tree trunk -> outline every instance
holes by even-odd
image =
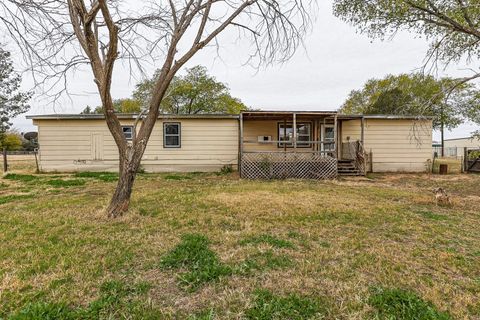
[[[119,172],[119,179],[114,193],[107,209],[107,217],[114,218],[121,216],[128,211],[133,187],[138,169],[139,168],[142,156],[135,155],[134,149],[130,147],[127,151],[127,157],[120,157]],[[143,150],[138,150],[138,152],[143,155]]]

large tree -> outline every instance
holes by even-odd
[[[427,61],[425,65],[436,66],[438,62],[447,64],[464,59],[468,61],[478,61],[480,46],[480,1],[476,0],[343,0],[334,0],[334,12],[337,16],[354,25],[362,32],[372,37],[379,38],[395,35],[398,31],[405,30],[424,36],[430,43],[430,49],[427,55]],[[475,67],[472,74],[456,80],[451,86],[450,90],[454,91],[454,88],[474,79],[480,78],[480,71],[474,71]],[[478,105],[473,107],[467,112],[469,119],[475,121],[479,119],[480,109]]]
[[[11,58],[11,54],[0,47],[0,145],[6,146],[3,140],[8,138],[7,132],[12,126],[11,120],[17,116],[28,111],[30,107],[28,103],[32,93],[21,91],[20,87],[21,83],[21,76],[15,72]]]
[[[441,133],[442,146],[444,141],[444,130],[455,128],[467,119],[472,119],[471,112],[480,107],[480,94],[473,84],[467,83],[457,84],[455,79],[448,78],[436,79],[432,76],[416,73],[414,74],[390,75],[382,79],[369,79],[362,89],[351,91],[347,99],[340,109],[343,114],[384,114],[426,116],[433,118],[433,128]]]
[[[5,0],[0,2],[0,18],[14,42],[18,45],[31,69],[43,84],[52,79],[68,79],[65,72],[79,67],[83,64],[89,65],[102,103],[105,120],[118,148],[119,156],[119,181],[107,211],[109,216],[115,217],[128,211],[132,189],[141,160],[154,126],[160,113],[160,107],[171,81],[179,69],[202,49],[209,45],[218,46],[224,41],[236,36],[250,38],[252,51],[247,60],[252,64],[282,62],[290,58],[302,42],[302,38],[308,30],[312,9],[307,1],[297,0],[167,0],[163,1],[51,0],[33,0],[27,1]],[[135,123],[134,136],[130,144],[124,137],[120,122],[115,112],[111,91],[113,74],[117,60],[125,60],[129,66],[143,72],[146,66],[157,66],[160,71],[147,107]],[[227,30],[230,32],[224,37],[219,36]]]
[[[196,114],[215,113],[236,114],[248,109],[239,99],[231,96],[228,86],[221,82],[216,80],[216,78],[208,74],[207,69],[202,66],[196,66],[186,70],[186,74],[174,77],[172,81],[165,97],[161,104],[161,110],[166,113],[177,114]],[[137,84],[136,89],[133,94],[134,99],[141,102],[142,106],[147,106],[154,92],[154,85],[158,78],[161,70],[157,70],[153,77]]]

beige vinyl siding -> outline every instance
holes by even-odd
[[[373,172],[420,172],[425,171],[427,162],[432,157],[432,126],[430,120],[409,120],[387,119],[365,119],[365,148],[367,152],[373,151]],[[347,137],[350,137],[350,141],[355,141],[361,138],[361,120],[351,120],[343,122],[342,127],[342,142],[348,142]]]
[[[163,121],[158,121],[154,128],[142,160],[142,165],[145,170],[151,172],[178,171],[215,171],[220,169],[225,165],[232,165],[236,168],[238,156],[238,119],[169,119],[164,122],[177,122],[181,124],[181,148],[164,148],[163,144]],[[104,120],[36,120],[39,129],[40,157],[41,169],[45,171],[78,171],[95,170],[118,171],[118,153],[117,148]],[[133,125],[133,120],[122,121],[122,125]]]

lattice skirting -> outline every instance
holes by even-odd
[[[337,167],[337,159],[328,156],[310,153],[244,153],[242,156],[241,170],[242,178],[253,179],[285,179],[289,178],[306,179],[336,179],[338,174]]]

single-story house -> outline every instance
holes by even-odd
[[[367,172],[424,172],[432,156],[432,120],[428,118],[380,115],[343,115],[330,111],[247,111],[237,115],[160,115],[147,146],[142,162],[142,168],[148,172],[172,172],[217,171],[227,165],[239,170],[243,178],[283,178],[288,177],[311,178],[328,178],[343,174],[355,175]],[[55,171],[67,172],[76,171],[118,171],[118,155],[116,146],[102,115],[64,114],[28,116],[38,128],[40,170],[48,172]],[[136,114],[118,114],[126,139],[132,139]]]

